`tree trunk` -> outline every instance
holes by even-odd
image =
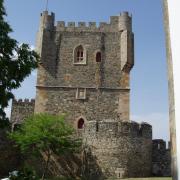
[[[48,168],[50,160],[51,153],[52,152],[48,151],[47,156],[47,160],[45,164],[45,166],[42,177],[41,179],[44,180],[46,175],[46,171],[48,171]]]

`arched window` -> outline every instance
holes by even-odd
[[[80,46],[79,46],[75,49],[75,53],[74,56],[75,54],[74,61],[76,63],[81,63],[84,59],[84,50],[81,44]]]
[[[83,46],[84,45],[80,45],[76,47],[75,46],[73,53],[73,63],[76,65],[86,65],[87,63],[87,50],[85,45]]]
[[[82,118],[81,117],[78,121],[78,125],[77,123],[78,129],[83,129],[84,125],[84,119]]]
[[[101,58],[101,52],[97,52],[96,55],[96,62],[101,62],[101,61],[102,56]]]

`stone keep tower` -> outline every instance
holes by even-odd
[[[90,22],[87,26],[85,22],[79,22],[76,26],[75,22],[69,22],[66,26],[64,21],[59,21],[55,26],[55,16],[52,12],[50,16],[46,10],[41,15],[40,25],[37,38],[37,50],[41,56],[41,60],[38,71],[36,96],[35,105],[35,113],[44,112],[55,114],[67,113],[66,120],[74,126],[77,130],[78,134],[82,135],[84,144],[86,146],[84,159],[84,174],[91,179],[99,179],[107,177],[116,177],[120,178],[125,177],[150,176],[151,171],[152,127],[146,123],[140,124],[130,121],[129,116],[129,81],[130,71],[134,64],[134,41],[132,29],[132,19],[126,11],[118,16],[112,16],[109,23],[101,22],[97,28],[96,22]]]
[[[84,122],[94,120],[98,121],[110,119],[113,119],[117,121],[129,121],[129,73],[134,64],[133,45],[133,38],[131,18],[126,11],[119,16],[112,16],[109,24],[103,22],[97,27],[95,22],[90,22],[88,26],[83,22],[79,22],[77,27],[74,22],[70,22],[66,27],[64,22],[57,22],[56,27],[54,24],[55,15],[52,13],[50,16],[46,10],[41,14],[41,18],[37,41],[37,49],[41,56],[41,63],[38,71],[37,86],[37,93],[35,107],[35,112],[44,112],[44,111],[57,114],[58,113],[68,113],[68,120],[72,122],[77,128],[78,120],[83,118]]]

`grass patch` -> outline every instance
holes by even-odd
[[[172,180],[172,178],[171,177],[167,178],[161,177],[157,177],[159,178],[135,178],[123,179],[126,180]]]
[[[153,178],[135,178],[121,179],[124,180],[172,180],[172,178],[170,177],[168,178],[164,177],[166,178],[162,177],[155,178],[157,177]],[[51,178],[47,180],[73,180],[70,178],[61,178],[55,177],[57,178]],[[112,178],[114,179],[107,179],[110,180],[118,180],[116,179]]]

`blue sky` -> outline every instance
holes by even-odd
[[[56,13],[56,20],[63,20],[67,22],[72,21],[87,21],[85,22],[94,21],[98,22],[105,21],[109,21],[109,16],[118,14],[123,11],[129,11],[133,17],[133,29],[135,36],[135,65],[131,73],[131,120],[142,121],[146,121],[153,125],[153,138],[160,138],[169,139],[168,116],[168,98],[167,73],[165,47],[165,37],[163,23],[163,17],[161,4],[161,0],[85,0],[49,0],[48,10]],[[8,16],[7,19],[14,31],[11,35],[20,42],[24,42],[34,46],[35,42],[36,33],[38,29],[40,13],[45,9],[46,4],[46,0],[5,0],[5,4]],[[36,72],[33,72],[31,76],[26,79],[22,85],[22,87],[14,92],[17,98],[35,98],[35,92]]]

